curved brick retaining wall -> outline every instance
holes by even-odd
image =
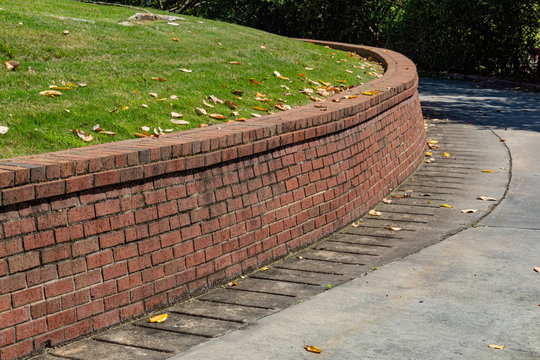
[[[157,139],[139,139],[0,161],[0,359],[20,357],[106,327],[192,295],[270,262],[319,239],[361,216],[411,173],[422,160],[425,138],[417,89],[416,67],[404,56],[391,51],[344,44],[324,43],[331,46],[379,59],[387,68],[384,77],[349,91],[354,95],[366,90],[380,90],[380,95],[359,97],[337,103],[326,101],[329,109],[324,112],[311,105],[241,123],[233,123],[171,134]]]

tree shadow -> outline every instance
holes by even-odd
[[[540,132],[540,93],[526,92],[509,88],[493,86],[487,86],[480,83],[425,78],[421,78],[419,88],[420,97],[423,111],[427,114],[439,113],[443,116],[459,122],[467,123],[478,121],[491,127],[506,129],[522,130]]]

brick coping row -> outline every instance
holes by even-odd
[[[363,112],[369,118],[411,96],[416,89],[418,79],[415,65],[405,56],[390,50],[357,45],[322,41],[303,40],[345,51],[353,51],[364,57],[371,57],[382,63],[386,70],[383,76],[366,84],[355,87],[323,101],[328,110],[324,112],[310,104],[287,111],[251,119],[243,123],[226,123],[204,128],[183,131],[156,138],[143,138],[77,148],[61,151],[0,160],[0,206],[8,206],[23,202],[57,196],[124,182],[138,180],[179,171],[192,170],[213,165],[277,148],[318,136],[316,127]],[[346,95],[356,95],[356,98],[337,102],[331,100]],[[373,96],[361,95],[365,90],[374,90],[381,93]],[[303,130],[310,128],[314,130],[306,134]]]

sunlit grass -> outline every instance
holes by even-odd
[[[0,137],[0,158],[58,150],[87,145],[134,138],[134,133],[142,132],[141,127],[181,130],[224,121],[253,117],[253,112],[262,115],[269,112],[253,110],[254,105],[276,112],[275,103],[283,103],[293,107],[311,102],[310,96],[297,91],[313,85],[308,79],[330,83],[335,86],[349,86],[367,82],[374,77],[368,73],[380,69],[346,53],[281,37],[244,27],[185,16],[173,26],[164,21],[145,23],[129,27],[118,25],[135,13],[133,9],[87,4],[69,0],[33,0],[30,7],[25,1],[0,1],[0,61],[20,61],[20,68],[13,72],[0,67],[0,125],[9,126],[9,131]],[[94,141],[86,144],[73,133],[74,128],[90,132],[95,124],[100,124],[103,129],[114,132],[116,136],[93,133]],[[202,101],[211,94],[238,105],[237,114],[226,104],[212,104],[214,108],[205,107]],[[51,86],[70,87],[69,83],[77,85],[68,90],[60,90],[63,94],[54,98],[38,94]],[[204,108],[209,112],[225,115],[226,120],[217,120],[195,112],[196,107]],[[183,114],[189,125],[176,125],[170,122],[172,111]],[[266,94],[270,102],[255,101],[256,92]],[[58,17],[69,17],[89,20],[94,23],[65,19]],[[273,72],[277,71],[290,80],[279,79]],[[263,82],[259,85],[249,83],[250,78]],[[243,91],[242,95],[234,95],[233,90]],[[157,81],[152,78],[161,78],[167,81]],[[158,94],[157,99],[148,93]],[[232,61],[242,62],[233,66]]]

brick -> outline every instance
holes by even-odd
[[[129,213],[125,213],[112,216],[109,218],[111,226],[111,230],[123,229],[124,228],[131,226],[135,224],[135,221],[134,214],[130,212]]]
[[[186,268],[190,268],[203,263],[205,260],[205,256],[204,251],[200,251],[200,252],[186,256]]]
[[[151,266],[151,259],[149,255],[144,255],[146,256],[140,256],[135,259],[132,259],[128,260],[128,269],[130,273],[136,272],[149,267]]]
[[[145,204],[148,206],[158,203],[162,203],[166,201],[167,199],[165,190],[161,190],[157,191],[151,192],[144,194],[145,202]]]
[[[119,171],[115,169],[116,170],[104,171],[106,172],[96,173],[94,176],[94,186],[97,187],[115,184],[119,182],[120,178]]]
[[[17,342],[16,344],[5,347],[0,349],[0,356],[2,360],[11,360],[18,359],[30,354],[33,350],[33,341],[31,339],[20,342]]]
[[[100,219],[94,220],[83,224],[84,232],[85,236],[90,236],[111,230],[110,223],[108,218],[102,218]]]
[[[12,327],[11,329],[7,329],[3,331],[0,331],[0,348],[2,348],[6,346],[14,343],[15,339],[14,333],[14,329]]]
[[[47,214],[37,217],[37,226],[38,230],[48,229],[67,225],[67,216],[65,211],[61,211],[59,212],[55,212]]]
[[[0,260],[0,277],[6,276],[8,272],[7,264],[6,260]]]
[[[161,218],[172,215],[178,213],[178,209],[177,202],[175,201],[170,201],[170,202],[159,204],[157,208],[158,212],[158,217]]]
[[[70,224],[87,220],[95,218],[96,215],[94,205],[85,205],[87,206],[83,206],[75,208],[74,208],[68,211],[68,217]]]
[[[47,325],[45,319],[41,319],[34,321],[16,326],[15,331],[16,329],[16,337],[18,342],[25,339],[47,332]]]
[[[68,279],[60,280],[50,284],[45,285],[44,289],[45,291],[45,297],[47,298],[56,297],[56,296],[64,294],[74,290],[73,280],[69,278]]]
[[[77,307],[76,310],[77,316],[77,320],[80,320],[100,313],[104,312],[104,305],[102,300],[97,300],[99,301],[94,301]]]
[[[79,289],[87,287],[101,282],[102,280],[101,272],[97,268],[96,270],[85,272],[81,274],[74,277],[74,279],[75,289]]]
[[[22,239],[18,238],[13,238],[8,240],[4,239],[3,238],[0,242],[0,258],[4,258],[8,256],[23,252],[24,250],[23,251]]]
[[[24,247],[26,251],[48,246],[54,244],[54,235],[53,231],[45,231],[34,234],[23,237],[23,241]]]
[[[44,351],[46,347],[50,348],[56,346],[64,341],[64,331],[62,328],[61,330],[49,331],[43,335],[35,337],[34,343],[35,345],[35,349],[39,351]]]
[[[138,245],[139,255],[142,255],[155,251],[160,248],[160,242],[158,237],[155,237],[138,243]]]
[[[138,255],[138,251],[136,243],[123,246],[113,249],[114,259],[115,261],[119,261],[134,257]]]
[[[13,307],[16,308],[25,305],[43,300],[43,295],[41,287],[35,287],[15,293],[12,293],[12,299]]]
[[[87,263],[87,266],[88,270],[93,269],[98,267],[102,267],[113,262],[113,255],[112,250],[106,250],[96,254],[88,255],[86,259]]]
[[[120,310],[120,316],[121,320],[124,320],[136,317],[140,315],[144,312],[144,305],[142,301],[127,306],[121,309]]]
[[[122,293],[118,294],[104,299],[104,310],[107,311],[121,307],[126,305],[129,304],[129,295],[126,291]]]
[[[41,250],[41,255],[42,263],[45,264],[65,259],[71,257],[71,244],[61,244],[48,249]]]
[[[66,191],[67,193],[76,192],[93,188],[93,175],[89,175],[79,176],[67,179],[66,180]]]
[[[7,238],[18,235],[32,232],[36,231],[36,224],[34,218],[24,218],[26,219],[15,220],[17,221],[8,222],[3,224],[4,232],[4,236]]]
[[[36,252],[29,252],[19,255],[8,258],[9,269],[11,274],[21,271],[27,270],[36,267],[40,265],[40,261],[39,252],[35,251]]]
[[[68,227],[55,229],[55,234],[56,242],[58,243],[70,241],[80,239],[84,236],[82,224],[78,224],[76,225],[71,225]]]
[[[118,232],[107,233],[100,236],[99,239],[100,248],[103,249],[116,246],[124,243],[125,238],[124,235],[124,231],[120,231]]]
[[[58,275],[60,278],[80,273],[86,271],[86,261],[83,257],[78,259],[58,263]]]
[[[62,308],[65,310],[82,304],[88,303],[90,300],[90,294],[88,289],[84,289],[86,290],[82,290],[62,296],[61,300],[62,304]]]
[[[70,325],[65,328],[65,340],[68,341],[87,334],[91,333],[93,330],[91,319],[87,319],[87,320],[77,322],[77,323]]]
[[[15,188],[3,190],[3,205],[9,205],[23,202],[35,199],[35,189],[33,185],[26,185],[28,186],[23,186]]]
[[[162,248],[171,246],[181,242],[180,232],[174,231],[160,236],[160,243]]]
[[[115,310],[113,310],[106,313],[96,316],[92,319],[93,325],[95,331],[98,330],[108,327],[117,323],[120,321],[119,315],[119,311]]]
[[[160,251],[155,252],[151,254],[152,261],[152,265],[155,266],[157,265],[173,259],[173,252],[172,248],[168,248]]]
[[[120,212],[120,202],[117,198],[113,200],[107,201],[95,204],[95,209],[96,217],[104,216]]]
[[[120,293],[138,286],[142,285],[142,281],[141,274],[140,272],[122,278],[117,280],[117,284],[118,290]]]
[[[25,322],[29,320],[28,307],[23,307],[21,308],[14,309],[6,312],[0,313],[0,323],[4,329],[12,326],[18,324]]]
[[[130,292],[130,300],[131,302],[135,302],[149,297],[153,295],[154,293],[153,288],[153,284],[150,283],[134,289]]]
[[[157,219],[157,210],[155,206],[153,206],[141,210],[137,210],[135,213],[135,222],[138,224],[150,221]]]
[[[49,331],[74,323],[76,320],[76,313],[75,309],[71,309],[66,311],[60,312],[47,317],[47,322]]]
[[[105,267],[102,269],[104,282],[111,279],[120,277],[125,275],[128,273],[127,266],[127,262],[123,261],[125,262],[116,263],[112,265]]]
[[[182,227],[181,233],[183,241],[184,240],[188,240],[201,235],[201,228],[199,224],[191,226],[183,228]]]
[[[91,288],[90,293],[92,299],[96,299],[101,298],[112,295],[112,294],[116,293],[116,285],[114,280],[110,280],[110,281],[100,284]]]
[[[82,256],[99,251],[99,242],[97,237],[93,237],[95,238],[91,238],[78,241],[74,243],[72,247],[72,251],[73,257],[77,257]]]
[[[142,225],[131,228],[125,230],[125,238],[126,242],[131,242],[136,240],[143,239],[149,236],[148,225]]]
[[[142,279],[143,283],[153,282],[157,279],[164,277],[164,271],[163,267],[152,267],[143,271],[142,272]]]
[[[156,293],[158,293],[166,291],[175,287],[176,283],[175,276],[170,276],[159,279],[155,282],[154,288]]]

